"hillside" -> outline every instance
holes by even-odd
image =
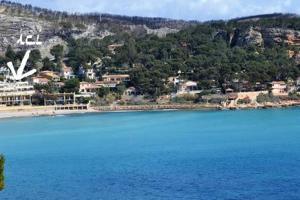
[[[8,58],[20,60],[24,52],[16,43],[21,34],[40,34],[40,40],[44,42],[43,46],[36,51],[34,57],[29,65],[40,70],[50,70],[60,72],[63,65],[70,66],[81,81],[90,81],[84,75],[84,70],[93,70],[96,75],[96,80],[101,80],[102,75],[109,73],[113,74],[124,73],[130,74],[131,80],[126,84],[127,88],[133,86],[141,93],[151,97],[156,97],[173,92],[176,88],[167,84],[169,76],[177,76],[179,71],[183,79],[197,82],[199,88],[210,93],[218,91],[224,92],[227,88],[236,88],[235,83],[247,83],[245,90],[256,90],[256,83],[264,85],[275,80],[296,80],[300,73],[299,67],[300,61],[300,19],[297,15],[289,14],[275,14],[244,17],[227,21],[191,22],[157,18],[130,17],[105,14],[73,14],[51,11],[26,5],[17,4],[1,1],[0,17],[1,23],[0,32],[3,36],[0,42],[0,48],[4,55],[0,60],[4,65]]]
[[[158,18],[133,17],[105,14],[92,13],[86,14],[69,14],[65,12],[59,12],[31,6],[32,5],[24,5],[7,1],[0,1],[0,22],[1,20],[0,34],[2,35],[0,43],[0,51],[4,52],[8,45],[12,45],[17,50],[21,50],[15,44],[20,35],[21,31],[24,35],[31,33],[39,33],[41,37],[41,40],[46,42],[42,51],[43,55],[47,55],[46,50],[57,44],[61,44],[66,37],[72,36],[76,38],[86,37],[93,38],[101,38],[119,33],[128,33],[140,37],[150,34],[155,34],[162,38],[167,34],[177,32],[184,28],[197,23],[198,22],[191,22]]]

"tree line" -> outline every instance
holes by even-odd
[[[7,7],[7,11],[16,15],[23,15],[39,17],[41,19],[45,19],[51,21],[60,21],[71,22],[75,24],[79,23],[80,24],[92,24],[90,23],[103,24],[107,23],[110,24],[127,24],[142,25],[146,25],[151,28],[160,28],[166,26],[170,28],[181,28],[187,26],[191,24],[196,24],[199,22],[193,21],[175,20],[156,17],[157,18],[133,16],[117,15],[96,12],[90,13],[71,13],[58,11],[54,11],[49,9],[37,7],[33,6],[29,4],[23,4],[10,1],[3,0],[0,1],[0,5]]]

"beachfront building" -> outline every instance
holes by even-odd
[[[14,106],[27,105],[31,105],[32,103],[32,97],[35,93],[34,87],[27,82],[18,82],[12,83],[4,82],[0,82],[0,105],[5,106]]]
[[[288,95],[287,88],[287,84],[283,81],[274,81],[272,82],[271,83],[271,91],[274,96],[286,96]]]
[[[89,96],[91,97],[96,95],[97,91],[101,88],[116,88],[119,83],[120,85],[120,81],[107,81],[108,80],[104,81],[88,82],[80,82],[80,86],[79,90],[80,94],[86,96],[86,97]]]
[[[50,105],[70,105],[75,104],[75,94],[73,93],[46,93],[42,94],[44,100],[44,104],[45,106]]]

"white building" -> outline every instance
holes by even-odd
[[[0,105],[12,106],[23,105],[31,105],[32,101],[31,102],[32,97],[35,92],[34,87],[27,82],[16,82],[14,83],[0,82]]]
[[[95,73],[93,68],[90,68],[86,70],[85,73],[86,78],[91,80],[95,80],[96,78],[96,73]]]
[[[75,78],[75,76],[72,68],[70,67],[64,66],[62,72],[61,76],[62,75],[65,79],[70,79]]]
[[[177,94],[178,95],[190,94],[193,95],[201,93],[201,90],[198,90],[198,86],[197,82],[191,81],[184,81],[186,82],[179,83],[178,87]]]
[[[288,95],[287,90],[287,84],[283,81],[274,81],[272,82],[271,83],[272,94],[275,96],[286,96]]]

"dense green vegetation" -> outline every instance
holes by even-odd
[[[4,157],[3,155],[0,155],[0,191],[4,189],[4,160],[5,162]]]
[[[134,38],[133,36],[122,34],[107,38],[102,41],[82,39],[75,41],[70,39],[70,52],[68,56],[71,58],[69,62],[70,66],[76,66],[85,62],[94,61],[98,57],[110,56],[112,60],[105,60],[104,68],[99,72],[118,70],[125,66],[129,67],[132,78],[131,85],[139,88],[142,93],[146,93],[150,95],[169,93],[169,89],[165,87],[164,80],[169,76],[175,76],[180,69],[184,77],[199,82],[200,87],[204,89],[212,87],[210,86],[222,87],[223,84],[234,79],[241,79],[252,83],[259,82],[268,82],[274,80],[286,80],[289,78],[295,79],[299,74],[299,67],[293,59],[289,59],[287,55],[287,50],[296,48],[287,46],[283,44],[266,44],[262,47],[252,46],[243,47],[229,44],[226,38],[219,37],[215,37],[216,33],[222,31],[227,31],[228,34],[236,30],[242,31],[254,26],[299,29],[300,22],[299,18],[282,16],[277,18],[263,18],[262,20],[241,22],[237,20],[226,22],[222,21],[205,23],[201,25],[191,27],[175,34],[170,34],[165,38],[159,38],[155,36],[149,36],[141,38]],[[110,55],[106,48],[109,43],[116,43],[121,40],[125,45],[117,50],[115,55]]]
[[[220,21],[207,23],[191,27],[174,34],[170,34],[163,38],[151,35],[142,38],[138,38],[132,35],[126,33],[122,33],[106,37],[102,40],[98,39],[81,38],[76,40],[71,37],[66,38],[68,44],[66,52],[63,46],[59,45],[54,46],[50,51],[56,60],[51,60],[47,58],[42,59],[38,50],[33,51],[28,65],[32,67],[37,67],[41,64],[40,70],[50,70],[60,72],[62,67],[61,63],[63,59],[69,67],[70,65],[80,80],[84,80],[84,75],[79,71],[81,66],[83,69],[94,68],[98,76],[108,73],[129,73],[131,76],[131,80],[126,86],[134,86],[139,92],[151,98],[170,93],[175,90],[172,86],[167,84],[167,78],[171,76],[175,76],[181,71],[181,78],[197,81],[200,89],[207,90],[214,88],[219,88],[224,89],[224,85],[230,85],[233,80],[247,81],[253,85],[258,82],[265,83],[276,80],[281,80],[296,79],[300,74],[299,66],[293,58],[289,58],[287,51],[292,50],[298,53],[299,49],[294,46],[292,47],[285,44],[272,44],[266,43],[260,47],[252,45],[243,46],[230,44],[226,38],[217,36],[217,33],[224,31],[230,31],[234,29],[245,30],[254,25],[268,26],[273,27],[279,25],[272,19],[264,19],[253,22],[226,22]],[[24,52],[14,52],[9,46],[4,57],[1,57],[0,62],[4,64],[8,60],[21,60]],[[69,92],[78,91],[78,79],[66,82],[65,92]],[[115,53],[109,51],[108,46],[112,44],[125,44],[115,49]],[[288,18],[284,23],[297,25],[298,19]]]
[[[152,99],[164,94],[170,94],[175,88],[167,82],[168,77],[175,76],[180,72],[181,78],[196,81],[199,87],[209,94],[212,88],[219,88],[224,92],[225,88],[231,86],[233,80],[248,82],[253,86],[257,83],[266,83],[276,80],[281,80],[285,81],[291,79],[295,80],[300,74],[300,68],[295,59],[288,56],[288,50],[293,50],[297,55],[299,48],[295,46],[289,46],[285,43],[266,41],[261,45],[238,45],[234,40],[236,34],[243,33],[251,27],[268,28],[275,28],[300,30],[300,18],[290,14],[275,14],[236,19],[228,21],[213,21],[202,23],[191,23],[179,21],[172,21],[156,18],[146,18],[114,16],[112,21],[112,16],[96,14],[82,15],[70,15],[66,13],[57,12],[4,1],[3,6],[8,5],[11,12],[16,14],[18,10],[24,11],[20,15],[38,14],[39,18],[57,22],[62,30],[58,35],[68,42],[67,48],[61,45],[55,46],[49,51],[56,59],[42,58],[38,50],[33,51],[28,65],[33,68],[61,72],[63,62],[72,67],[78,78],[67,82],[62,90],[66,92],[78,91],[79,80],[92,81],[86,79],[82,70],[94,68],[98,77],[106,73],[116,74],[129,73],[132,79],[124,87],[134,86],[140,93]],[[132,24],[145,24],[153,28],[158,28],[165,24],[190,24],[178,33],[169,34],[163,38],[152,35],[146,35],[138,36],[128,31],[118,29],[115,35],[108,36],[103,39],[97,39],[83,38],[75,40],[68,31],[75,28],[84,29],[90,22],[97,23],[99,30],[111,30],[127,23]],[[11,47],[8,47],[6,54],[0,58],[0,64],[4,64],[9,60],[15,60],[20,61],[24,52],[14,52]],[[111,52],[108,47],[112,44],[124,44]],[[98,91],[102,95],[105,91]]]
[[[275,80],[282,80],[295,79],[300,75],[299,66],[294,59],[288,57],[287,50],[300,51],[295,47],[290,47],[283,44],[267,44],[263,47],[251,46],[231,46],[226,39],[218,37],[214,37],[221,26],[224,29],[228,28],[226,22],[218,22],[191,27],[178,33],[170,34],[165,38],[159,38],[151,35],[143,38],[135,38],[126,34],[111,36],[102,41],[85,39],[75,40],[70,40],[69,45],[69,65],[75,67],[92,61],[96,61],[99,56],[101,58],[109,56],[110,59],[103,58],[103,67],[98,70],[101,75],[106,72],[115,73],[119,71],[124,71],[130,73],[132,79],[129,85],[137,88],[140,92],[153,97],[169,93],[172,89],[165,84],[168,77],[177,75],[179,70],[183,78],[191,80],[197,81],[202,89],[208,89],[214,87],[222,88],[223,85],[229,83],[235,79],[247,81],[253,84],[257,82],[266,83]],[[122,40],[125,46],[116,49],[116,54],[111,54],[107,49],[107,45],[113,43],[117,43]]]

